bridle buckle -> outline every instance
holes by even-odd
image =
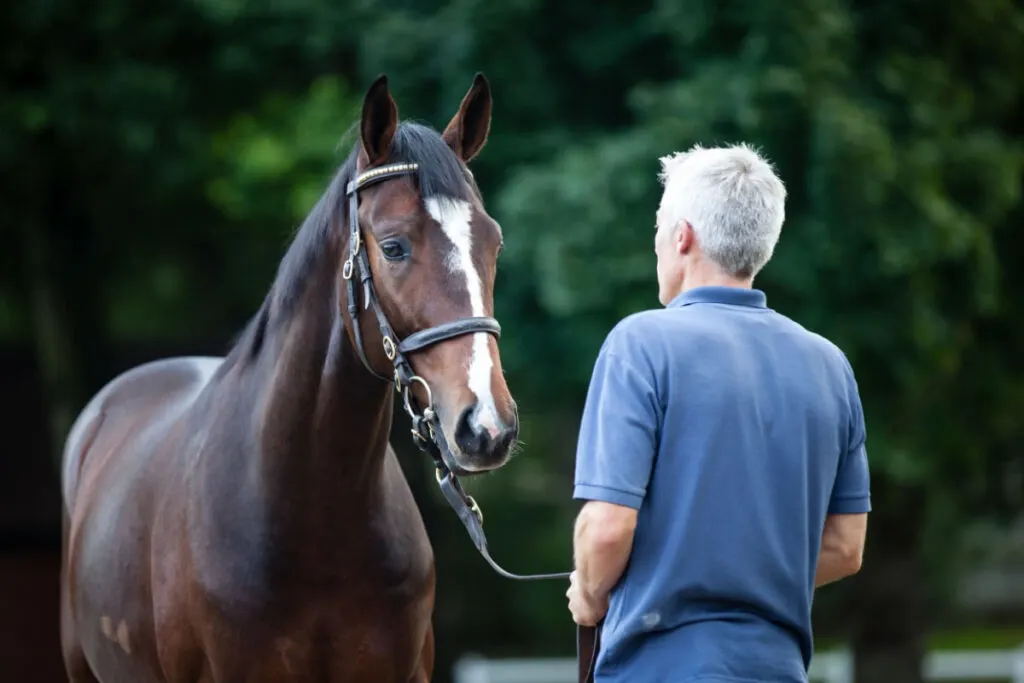
[[[397,350],[394,342],[390,336],[385,336],[383,339],[383,347],[388,360],[394,361],[397,353]]]
[[[473,497],[469,495],[466,495],[466,500],[469,505],[472,512],[477,519],[478,522],[482,527],[483,523],[483,514],[481,509]]]

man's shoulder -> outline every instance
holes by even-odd
[[[824,335],[811,329],[787,316],[776,311],[771,311],[780,326],[788,326],[793,334],[799,337],[807,348],[817,351],[828,360],[844,365],[849,365],[846,355],[840,346]]]
[[[665,309],[646,309],[627,315],[614,325],[606,338],[612,340],[629,340],[645,334],[655,327],[659,326],[664,320]]]
[[[664,337],[663,310],[652,309],[629,314],[613,326],[606,335],[599,350],[599,363],[602,358],[606,363],[619,364],[645,377],[648,383],[654,383],[653,377],[657,375],[667,361],[661,349],[664,345],[660,340]]]
[[[667,311],[663,309],[648,309],[629,314],[613,326],[606,336],[602,345],[601,353],[615,355],[619,357],[649,355],[652,351],[652,342],[664,333]]]
[[[684,308],[653,308],[635,312],[624,317],[609,331],[604,340],[600,353],[633,359],[644,358],[654,366],[659,366],[679,356],[678,349],[688,347],[692,340],[714,339],[728,334],[728,330],[717,318],[701,315],[699,311],[691,311]]]

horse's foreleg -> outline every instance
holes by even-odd
[[[88,664],[80,643],[70,602],[70,591],[67,561],[67,550],[69,522],[66,513],[63,522],[64,528],[61,571],[60,576],[60,635],[62,650],[62,654],[69,683],[100,683]]]
[[[87,661],[81,648],[77,643],[69,643],[65,641],[63,647],[63,656],[69,683],[100,683],[89,666]]]

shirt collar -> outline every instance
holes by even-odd
[[[704,286],[687,290],[678,295],[669,302],[667,308],[680,308],[688,305],[700,303],[722,304],[755,308],[766,308],[766,295],[762,290],[736,287],[720,286]]]

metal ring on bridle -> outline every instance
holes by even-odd
[[[395,359],[396,354],[397,350],[394,342],[390,336],[385,336],[383,339],[383,345],[385,353],[388,359],[392,361]]]
[[[350,280],[353,274],[354,266],[353,260],[350,256],[350,258],[346,260],[343,266],[342,276],[345,281]]]
[[[403,388],[403,401],[406,412],[411,416],[415,414],[412,408],[410,398],[410,394],[413,384],[418,383],[423,387],[426,394],[426,403],[421,416],[428,419],[428,411],[433,412],[433,407],[432,392],[428,383],[421,377],[414,374]]]

